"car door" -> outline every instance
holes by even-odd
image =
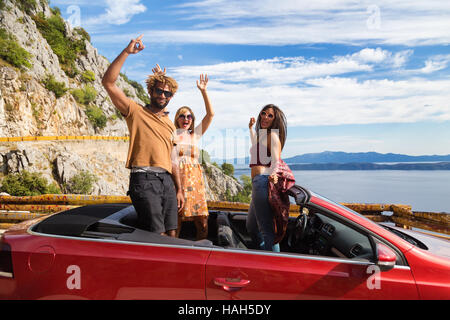
[[[120,241],[90,240],[71,239],[64,238],[52,238],[50,246],[54,249],[55,255],[53,266],[44,274],[34,275],[34,285],[45,287],[40,296],[32,298],[51,299],[179,299],[205,299],[205,278],[204,273],[206,261],[210,252],[208,248],[197,248],[175,245],[133,243]]]
[[[418,299],[417,290],[409,267],[397,267],[387,272],[378,272],[373,264],[366,262],[347,259],[306,255],[299,255],[246,250],[218,250],[214,249],[211,254],[206,267],[206,289],[207,299],[332,299]]]

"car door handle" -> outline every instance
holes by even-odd
[[[231,292],[239,290],[247,286],[250,282],[250,280],[237,278],[227,278],[217,277],[219,278],[214,278],[214,284],[218,286],[220,286],[226,291]]]

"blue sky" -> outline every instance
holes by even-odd
[[[191,106],[199,119],[205,114],[203,102],[195,83],[201,72],[210,76],[208,91],[217,114],[201,145],[215,158],[230,158],[246,156],[248,152],[247,126],[249,118],[257,115],[262,106],[269,103],[277,104],[285,112],[288,122],[288,137],[283,158],[305,153],[328,151],[399,153],[412,155],[435,154],[450,154],[450,1],[375,1],[337,0],[311,1],[289,0],[232,0],[156,1],[130,0],[73,1],[51,0],[50,5],[60,7],[63,16],[74,25],[80,25],[90,33],[93,45],[111,62],[133,37],[144,34],[143,41],[146,48],[137,55],[129,57],[123,69],[127,76],[142,83],[156,63],[167,68],[169,74],[179,82],[180,89],[169,104],[169,110],[174,111],[183,104]]]

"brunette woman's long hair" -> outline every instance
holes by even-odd
[[[279,134],[279,137],[281,145],[281,149],[283,149],[286,140],[287,134],[287,123],[285,115],[279,107],[273,104],[268,104],[262,108],[258,116],[256,123],[256,131],[259,136],[258,132],[261,128],[261,112],[271,108],[273,109],[275,117],[273,122],[270,128],[268,128],[268,136],[270,133],[271,129],[277,129]]]

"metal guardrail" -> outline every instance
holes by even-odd
[[[126,196],[86,195],[66,194],[62,195],[46,194],[47,195],[15,197],[17,196],[0,196],[0,229],[6,229],[20,222],[37,218],[54,213],[84,205],[108,203],[131,203],[130,197]],[[401,227],[410,229],[417,228],[442,234],[431,234],[445,239],[450,240],[450,219],[450,214],[429,212],[413,212],[410,205],[390,204],[372,204],[350,203],[340,203],[343,205],[355,211],[364,215],[370,219],[377,222],[392,222]],[[208,201],[207,203],[209,210],[222,210],[239,212],[248,211],[249,204],[223,201]],[[298,205],[291,204],[290,211],[290,216],[298,216],[300,208]],[[392,215],[384,214],[387,212],[392,212]]]
[[[24,136],[20,137],[0,137],[0,142],[11,142],[34,141],[44,141],[65,140],[115,140],[119,141],[121,140],[126,141],[130,140],[128,136],[90,136]]]

